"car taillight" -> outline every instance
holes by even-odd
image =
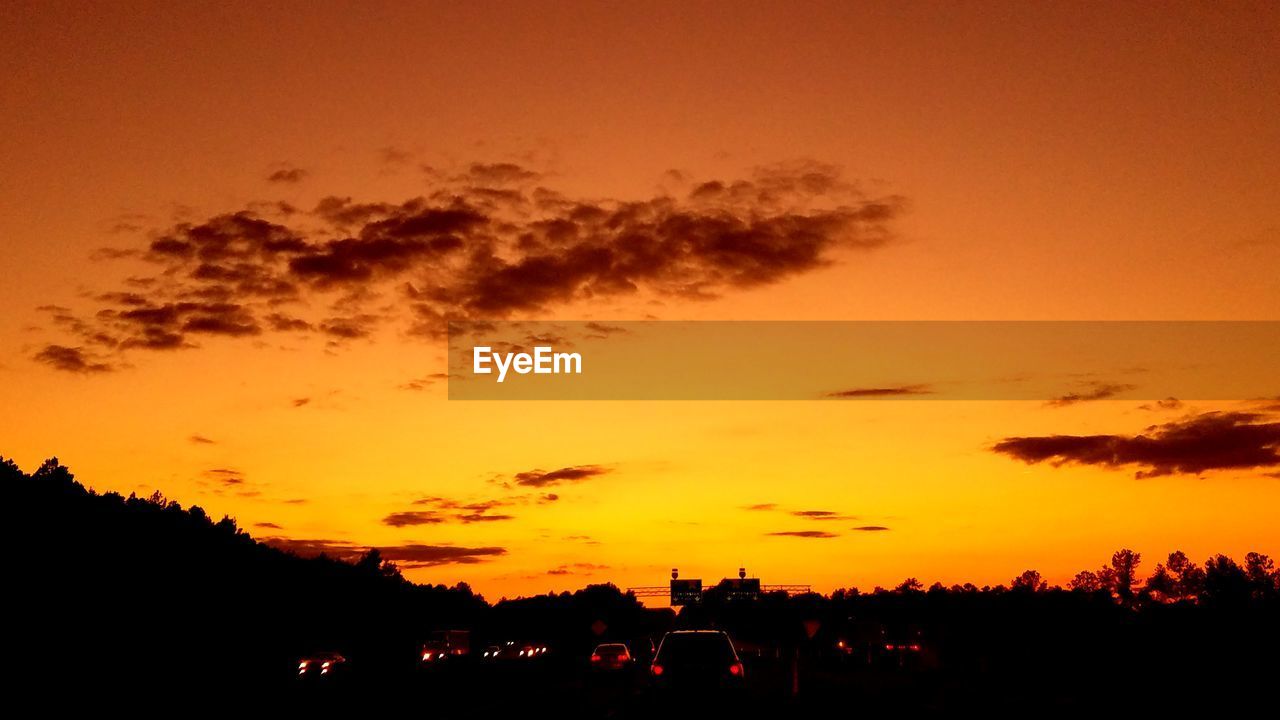
[[[659,664],[654,663],[651,667],[651,673],[655,676],[659,676],[663,674],[664,668]]]
[[[914,652],[918,652],[921,650],[921,646],[918,644],[911,644],[909,647],[910,650]]]
[[[729,666],[729,671],[731,675],[736,676],[741,676],[743,672],[743,667],[741,663],[735,663]]]
[[[886,651],[893,651],[896,647],[892,644],[887,644],[884,646]]]
[[[602,660],[601,656],[597,654],[593,654],[591,657],[591,662],[599,662]]]

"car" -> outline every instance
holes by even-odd
[[[729,636],[725,632],[714,630],[681,630],[669,632],[663,637],[650,668],[650,675],[655,688],[696,692],[737,689],[743,686],[745,669]]]
[[[590,657],[591,669],[599,671],[620,671],[628,669],[632,665],[633,659],[626,644],[622,643],[605,643],[597,646]]]
[[[349,668],[349,664],[346,658],[337,652],[319,652],[301,658],[297,667],[297,676],[300,680],[319,681],[345,675]]]

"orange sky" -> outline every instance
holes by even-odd
[[[1055,408],[1024,402],[459,403],[445,400],[443,341],[415,333],[403,282],[453,276],[449,266],[362,283],[363,299],[310,290],[281,308],[313,322],[355,310],[381,318],[364,337],[344,338],[323,331],[190,336],[191,349],[166,351],[94,347],[42,306],[58,306],[95,327],[105,294],[169,267],[137,257],[105,260],[101,247],[142,251],[175,225],[248,209],[321,240],[316,204],[328,195],[389,204],[479,181],[471,163],[513,163],[537,175],[518,182],[596,204],[684,199],[699,182],[765,179],[755,168],[838,168],[843,190],[818,196],[817,205],[892,199],[895,208],[874,248],[833,244],[820,263],[713,289],[714,299],[688,299],[649,275],[634,294],[571,290],[515,317],[550,319],[1273,319],[1280,304],[1280,11],[1274,3],[1178,4],[1154,11],[1140,3],[788,4],[469,4],[465,7],[325,3],[255,8],[214,4],[7,3],[0,10],[0,404],[0,451],[27,469],[55,454],[95,488],[165,494],[236,518],[255,535],[362,545],[502,548],[458,562],[408,570],[416,581],[467,581],[490,597],[577,587],[588,581],[659,585],[676,564],[686,576],[722,577],[744,564],[767,581],[868,587],[902,580],[1000,582],[1031,566],[1058,582],[1127,545],[1153,558],[1171,550],[1280,553],[1271,512],[1280,498],[1275,466],[1133,479],[1136,466],[1026,464],[990,450],[1003,437],[1134,433],[1221,407],[1202,403],[1161,410],[1113,400]],[[80,349],[111,372],[75,372],[35,359],[49,344]],[[517,474],[598,465],[589,477],[522,487]],[[429,509],[441,522],[393,527],[387,516]],[[500,501],[481,512],[510,519],[461,521],[460,507]],[[713,279],[726,267],[700,255],[690,262]],[[790,513],[822,509],[847,518],[820,521]],[[302,210],[285,218],[262,204],[278,200]],[[755,206],[731,209],[737,218],[775,211]],[[768,535],[813,530],[836,538]]]

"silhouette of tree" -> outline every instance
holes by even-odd
[[[1103,581],[1098,574],[1092,571],[1085,570],[1078,573],[1068,584],[1068,588],[1071,590],[1084,593],[1095,593],[1104,589]]]
[[[398,566],[393,562],[384,560],[379,549],[371,548],[355,562],[355,566],[370,576],[386,578],[396,580],[403,580],[402,574]]]
[[[24,476],[19,467],[11,460],[6,458],[0,457],[0,479],[7,482],[16,480]]]
[[[1203,595],[1205,602],[1221,605],[1235,605],[1245,602],[1250,596],[1250,582],[1247,574],[1234,560],[1227,556],[1219,554],[1208,559],[1205,564],[1205,575]]]
[[[1163,563],[1159,563],[1147,580],[1144,587],[1144,593],[1153,600],[1157,602],[1174,602],[1180,599],[1177,581]]]
[[[1038,571],[1032,570],[1027,570],[1011,581],[1011,589],[1016,591],[1029,592],[1040,592],[1046,590],[1048,586]]]
[[[201,507],[186,509],[157,491],[146,499],[85,489],[56,458],[50,458],[28,477],[10,461],[0,458],[0,496],[8,507],[23,508],[0,526],[6,546],[35,548],[7,560],[8,578],[19,588],[21,625],[7,636],[7,650],[33,668],[66,668],[66,648],[92,648],[108,660],[83,665],[100,683],[150,677],[158,684],[270,677],[306,652],[322,649],[354,653],[366,667],[375,668],[379,658],[409,657],[414,646],[431,627],[474,624],[486,606],[470,592],[415,586],[398,577],[376,553],[361,566],[325,558],[304,559],[255,542],[228,516],[215,523]]]
[[[1204,589],[1204,570],[1191,561],[1182,551],[1174,551],[1167,557],[1167,568],[1171,573],[1176,584],[1176,598],[1180,600],[1197,600]]]
[[[1268,598],[1276,593],[1278,576],[1273,560],[1266,555],[1255,552],[1250,552],[1246,555],[1245,570],[1253,597],[1260,599]]]
[[[1141,555],[1128,549],[1122,549],[1113,554],[1110,565],[1106,570],[1104,582],[1106,586],[1123,604],[1128,605],[1133,602],[1137,568],[1141,561]]]
[[[924,586],[920,581],[913,577],[910,577],[906,579],[895,588],[894,592],[901,594],[918,592],[922,591]]]

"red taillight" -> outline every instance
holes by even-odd
[[[895,648],[895,646],[891,644],[887,644],[884,646],[886,651],[893,651]]]
[[[729,666],[729,671],[731,675],[736,676],[741,676],[743,672],[743,667],[740,663],[736,663]]]
[[[591,662],[599,662],[602,660],[601,656],[597,654],[593,654],[590,659],[591,659]]]
[[[918,652],[921,650],[921,646],[918,644],[913,644],[909,646],[909,649],[914,652]]]
[[[651,673],[655,676],[659,676],[663,674],[664,668],[659,664],[654,663],[651,667]]]

